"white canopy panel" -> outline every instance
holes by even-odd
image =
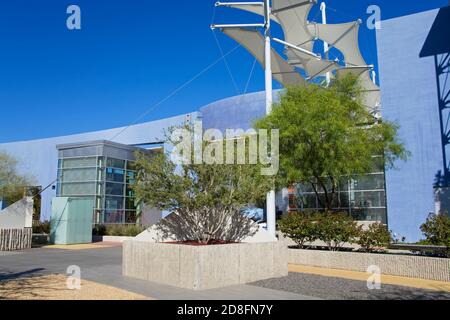
[[[264,39],[260,32],[256,30],[239,28],[226,28],[221,31],[232,38],[244,47],[257,59],[260,64],[264,66]],[[272,64],[272,70],[274,79],[284,85],[306,85],[305,79],[285,60],[273,49],[271,50]]]
[[[312,79],[316,77],[325,75],[325,74],[334,70],[338,67],[338,64],[334,61],[325,60],[321,59],[311,59],[307,61],[306,61],[302,64],[310,79],[311,78]]]
[[[381,104],[381,99],[380,90],[378,86],[374,84],[370,76],[370,66],[359,66],[357,67],[353,67],[343,68],[336,71],[336,77],[344,77],[350,73],[354,75],[359,79],[363,94],[363,101],[364,105],[374,112],[378,112]]]
[[[347,65],[352,66],[362,66],[367,64],[361,54],[359,47],[359,28],[362,21],[358,21],[354,22],[338,24],[320,24],[314,23],[308,25],[309,31],[318,38],[328,43],[329,45],[334,47],[341,51],[344,56],[344,59]]]
[[[313,48],[314,35],[311,34],[307,26],[308,22],[308,16],[315,2],[307,0],[273,0],[273,6],[272,10],[276,20],[281,25],[285,35],[285,40],[293,45],[304,48],[310,52]]]
[[[310,32],[307,26],[307,19],[310,11],[315,2],[316,1],[304,0],[273,0],[273,3],[271,19],[280,24],[283,30],[285,36],[285,40],[293,45],[301,47],[309,51],[312,51],[314,36]],[[263,16],[264,16],[264,10],[262,6],[241,5],[237,3],[233,3],[227,6],[246,11]]]

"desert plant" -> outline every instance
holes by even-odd
[[[27,193],[28,187],[32,185],[33,178],[29,177],[19,174],[17,168],[18,164],[18,160],[5,153],[0,151],[0,200],[6,201],[8,205],[18,201],[23,198]]]
[[[426,240],[429,244],[434,245],[447,246],[445,247],[450,248],[450,217],[445,214],[436,215],[434,214],[430,214],[427,219],[425,223],[421,225],[420,229],[424,234],[426,236]]]
[[[310,242],[316,241],[318,236],[317,231],[317,226],[316,222],[311,214],[305,213],[290,213],[285,216],[278,222],[279,230],[286,236],[293,240],[297,244],[299,248],[304,248],[305,243]]]
[[[353,219],[346,213],[340,213],[326,212],[318,216],[317,226],[316,224],[318,238],[326,243],[329,250],[333,251],[337,251],[341,249],[345,243],[354,243],[358,236],[361,229]]]
[[[171,212],[168,216],[160,221],[157,227],[164,237],[176,236],[179,241],[194,241],[204,244],[208,244],[214,241],[239,242],[246,237],[254,234],[257,229],[256,224],[241,213],[241,209],[246,206],[255,203],[264,198],[273,185],[273,181],[269,177],[261,175],[261,166],[249,164],[220,164],[220,161],[209,164],[196,162],[190,155],[185,156],[182,163],[178,165],[172,162],[170,154],[158,154],[150,158],[143,154],[137,154],[137,181],[134,187],[138,201],[161,210]],[[226,141],[212,139],[203,143],[203,151],[213,153],[217,157],[225,157],[224,150],[228,149]],[[173,145],[181,146],[172,140],[167,141]],[[193,140],[184,143],[193,146]],[[183,128],[189,132],[190,128]],[[188,135],[193,137],[194,133]]]
[[[388,246],[392,240],[392,236],[387,227],[387,226],[381,223],[377,222],[377,223],[372,224],[366,229],[361,228],[356,243],[361,246],[362,250],[370,252],[373,251],[382,250]]]

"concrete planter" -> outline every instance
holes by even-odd
[[[288,263],[293,264],[320,267],[336,269],[342,269],[355,271],[366,272],[368,267],[372,265],[378,266],[383,274],[442,281],[450,282],[450,259],[407,255],[385,254],[377,254],[353,252],[337,252],[313,250],[288,249]]]
[[[131,277],[183,288],[202,290],[247,283],[270,278],[282,277],[288,275],[287,258],[287,249],[282,243],[247,243],[211,246],[200,246],[196,247],[183,245],[133,241],[123,242],[123,275]]]

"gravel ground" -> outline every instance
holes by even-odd
[[[47,275],[45,276],[40,276],[0,281],[0,300],[146,300],[151,299],[144,296],[116,288],[89,281],[82,280],[80,290],[69,290],[66,285],[67,277],[60,275]]]
[[[290,273],[287,277],[266,280],[253,283],[252,285],[261,287],[307,295],[330,300],[450,300],[450,292],[442,292],[425,290],[400,286],[388,285],[382,285],[381,290],[368,290],[366,282],[332,277],[328,277],[298,273]]]

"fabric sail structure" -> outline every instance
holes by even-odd
[[[272,8],[271,19],[280,25],[284,34],[284,40],[287,44],[284,52],[285,58],[272,48],[272,66],[274,79],[285,86],[292,85],[307,85],[308,81],[312,81],[329,73],[338,78],[350,73],[358,77],[364,95],[363,102],[375,116],[379,116],[380,102],[380,88],[371,80],[371,71],[373,67],[368,65],[362,56],[359,46],[359,31],[362,20],[336,24],[324,24],[308,22],[308,17],[313,6],[317,4],[317,0],[272,0]],[[221,31],[239,43],[245,48],[264,66],[264,37],[255,29],[231,28],[225,28]],[[316,57],[312,51],[317,40],[321,40],[328,43],[330,47],[340,50],[345,60],[340,62],[326,59],[319,56]],[[253,5],[231,2],[226,7],[242,10],[263,16],[264,10],[262,6],[257,4]],[[303,69],[306,76],[306,80],[300,73],[298,68]],[[297,46],[300,50],[293,49]]]
[[[258,61],[262,65],[264,65],[264,39],[260,32],[252,29],[236,28],[224,29],[222,31],[227,35],[239,43],[251,53]],[[284,85],[306,85],[305,79],[285,60],[272,48],[271,56],[272,58],[272,68],[273,76],[276,80]]]

